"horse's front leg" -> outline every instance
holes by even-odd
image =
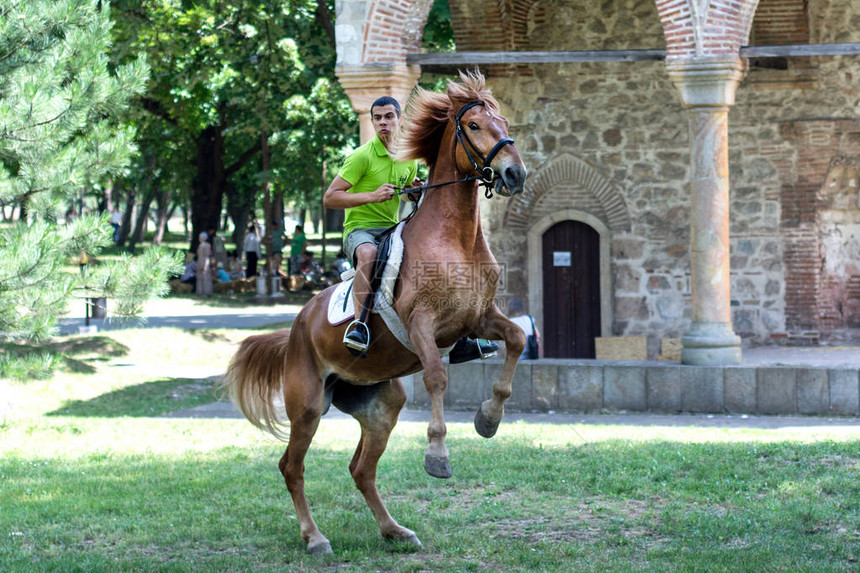
[[[526,343],[526,336],[522,329],[506,317],[497,308],[493,307],[482,319],[481,323],[482,331],[479,335],[489,339],[504,339],[506,347],[506,357],[500,377],[493,385],[493,397],[483,402],[476,415],[474,424],[477,432],[486,439],[494,436],[504,413],[504,403],[510,396],[512,392],[512,383],[518,361]]]
[[[448,378],[447,373],[436,345],[435,336],[435,328],[431,318],[426,315],[413,316],[408,327],[409,336],[423,367],[424,385],[429,395],[431,406],[431,414],[427,432],[429,442],[425,455],[425,469],[429,475],[440,478],[449,478],[452,474],[448,452],[445,442],[447,430],[444,418],[443,400]]]

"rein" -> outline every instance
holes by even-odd
[[[515,143],[512,138],[504,138],[497,142],[487,155],[483,156],[480,150],[476,147],[462,127],[461,120],[466,111],[476,106],[485,106],[484,102],[479,100],[465,105],[456,116],[456,140],[462,147],[477,174],[465,177],[461,179],[435,184],[409,188],[394,187],[399,191],[393,195],[399,195],[416,192],[422,192],[431,189],[454,184],[480,180],[479,185],[485,186],[485,197],[490,200],[493,196],[493,187],[496,177],[495,173],[490,164],[501,149],[506,145]],[[483,166],[479,167],[469,147],[482,162]]]

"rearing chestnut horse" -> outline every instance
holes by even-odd
[[[362,435],[349,467],[385,538],[402,540],[421,546],[414,532],[398,525],[385,508],[375,483],[377,465],[407,397],[400,377],[424,369],[424,382],[432,405],[424,467],[433,477],[451,477],[442,399],[448,375],[438,349],[451,346],[464,335],[504,341],[508,350],[503,369],[490,398],[483,403],[474,419],[477,432],[484,437],[493,437],[502,418],[504,401],[509,397],[517,361],[525,345],[525,333],[499,311],[494,302],[500,271],[481,230],[478,181],[502,196],[522,193],[527,172],[508,132],[508,123],[478,73],[449,84],[444,95],[419,89],[412,96],[398,159],[423,159],[431,169],[422,205],[402,231],[405,250],[393,306],[404,324],[415,353],[403,348],[376,313],[370,317],[371,340],[368,359],[356,359],[341,342],[346,325],[330,326],[326,313],[333,287],[318,294],[300,311],[291,329],[246,338],[232,360],[225,381],[236,404],[252,423],[289,442],[279,464],[301,524],[301,534],[311,554],[332,552],[330,542],[320,533],[309,511],[303,483],[304,459],[320,420],[331,404],[359,420]],[[275,404],[281,393],[289,421],[288,436],[282,429]],[[455,277],[429,276],[428,268],[466,272]]]

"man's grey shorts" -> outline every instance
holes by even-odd
[[[349,234],[345,239],[343,249],[348,259],[355,266],[355,262],[354,254],[356,249],[360,244],[367,243],[371,243],[375,245],[379,245],[379,237],[383,232],[387,231],[389,227],[376,228],[356,229]]]

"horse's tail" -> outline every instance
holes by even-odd
[[[269,432],[282,441],[288,441],[289,435],[284,429],[286,425],[279,412],[276,401],[282,389],[290,330],[279,330],[273,332],[249,337],[245,339],[232,359],[224,378],[223,386],[229,393],[231,400],[254,426]]]

